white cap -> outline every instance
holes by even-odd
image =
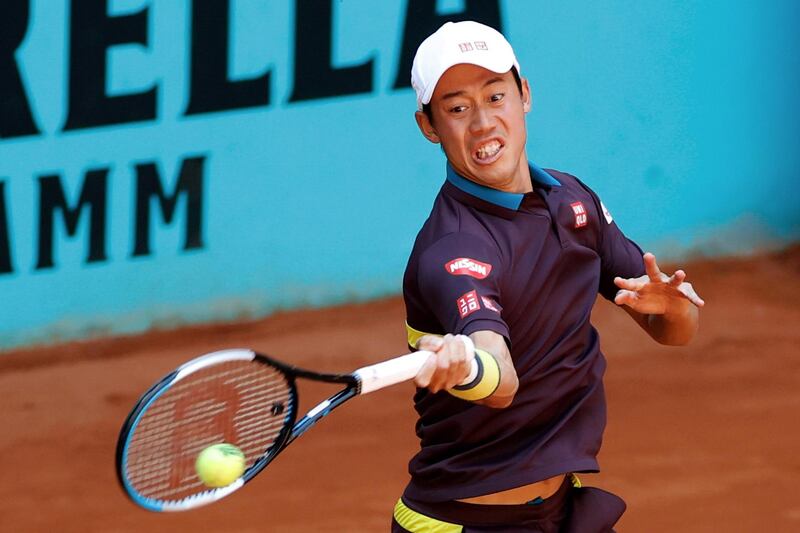
[[[424,104],[428,104],[440,77],[452,66],[465,63],[476,65],[500,74],[508,72],[514,66],[519,73],[520,68],[511,46],[502,34],[490,27],[473,21],[447,22],[420,44],[414,59],[411,72],[411,84],[416,92],[418,109],[422,110]]]

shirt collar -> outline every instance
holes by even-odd
[[[524,194],[505,192],[478,184],[459,175],[448,162],[447,167],[447,181],[461,191],[472,197],[479,199],[494,206],[514,211],[518,210],[524,198]],[[534,164],[529,163],[530,172],[533,186],[548,189],[552,187],[560,187],[561,183],[545,171]]]

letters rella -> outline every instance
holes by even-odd
[[[486,263],[469,258],[462,257],[454,259],[445,264],[445,270],[452,275],[465,275],[480,279],[485,279],[490,273],[492,269],[492,264]]]

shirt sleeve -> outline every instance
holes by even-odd
[[[614,284],[614,277],[632,278],[641,276],[645,274],[642,250],[636,243],[626,237],[613,219],[611,214],[596,194],[592,190],[591,192],[598,209],[602,215],[599,221],[601,238],[598,252],[601,260],[601,271],[599,289],[601,295],[612,302],[619,288]]]
[[[499,281],[502,276],[503,266],[496,248],[478,237],[467,234],[455,233],[445,236],[427,249],[420,257],[417,276],[418,286],[422,299],[447,333],[468,335],[479,330],[494,331],[509,340],[509,329],[502,317],[502,298]]]

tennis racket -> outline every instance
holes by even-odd
[[[117,444],[116,459],[118,478],[124,490],[133,502],[150,511],[184,511],[214,502],[238,490],[272,462],[281,451],[327,414],[355,396],[372,392],[413,378],[431,353],[420,351],[361,368],[349,374],[325,374],[299,368],[247,349],[231,349],[206,354],[184,364],[160,380],[141,397],[123,424]],[[245,471],[239,478],[225,487],[209,488],[201,482],[195,470],[195,461],[200,452],[209,446],[223,442],[233,444],[243,451],[246,459]],[[310,410],[297,421],[298,404],[297,378],[343,384],[342,389]],[[469,383],[481,375],[481,365],[476,357],[469,377],[463,383]]]

